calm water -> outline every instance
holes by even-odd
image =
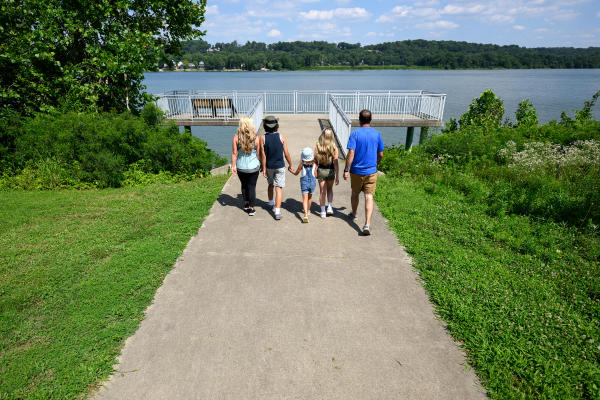
[[[447,93],[444,120],[456,118],[467,111],[470,102],[486,89],[491,89],[503,100],[506,111],[505,117],[513,119],[519,102],[524,99],[532,101],[542,123],[559,118],[563,109],[571,114],[573,109],[580,109],[600,87],[600,69],[588,70],[484,70],[452,71],[415,70],[405,71],[308,71],[274,72],[178,72],[146,73],[144,82],[149,93],[159,93],[176,89],[224,90],[417,90]],[[231,127],[192,127],[192,133],[206,141],[210,147],[223,156],[229,157],[231,152],[231,138],[236,128]],[[405,128],[381,128],[385,144],[405,143]],[[600,117],[600,106],[595,109],[595,116]],[[414,140],[418,139],[417,129]]]

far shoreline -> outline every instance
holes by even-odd
[[[321,67],[310,67],[294,69],[285,69],[277,70],[273,69],[257,70],[230,69],[214,70],[189,69],[167,70],[145,71],[145,73],[185,72],[208,72],[212,73],[217,72],[293,72],[300,71],[304,72],[337,71],[388,71],[401,70],[444,71],[473,71],[518,70],[594,70],[599,68],[553,68],[549,67],[539,68],[503,68],[499,67],[481,68],[445,68],[413,66],[363,66],[359,67],[339,66],[323,66]]]

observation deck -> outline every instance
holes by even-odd
[[[346,143],[350,135],[351,127],[358,126],[358,113],[363,109],[369,109],[373,115],[372,126],[387,127],[408,127],[406,147],[410,147],[415,127],[421,127],[421,138],[429,127],[443,127],[443,117],[446,95],[419,90],[415,91],[299,91],[221,91],[177,90],[156,95],[156,105],[163,110],[168,120],[174,121],[176,125],[183,126],[190,130],[192,126],[237,126],[240,118],[244,116],[250,117],[259,130],[264,114],[313,114],[327,117],[340,145]],[[341,145],[343,153],[345,146]]]

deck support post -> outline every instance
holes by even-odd
[[[409,150],[411,148],[413,140],[414,132],[414,127],[407,127],[406,141],[405,144],[405,150]]]
[[[191,126],[184,126],[184,132],[188,132],[191,136]]]
[[[420,145],[427,140],[428,136],[428,127],[421,127],[420,130],[419,141],[419,145]]]

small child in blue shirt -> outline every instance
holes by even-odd
[[[295,171],[290,171],[295,175],[301,173],[300,182],[302,197],[304,215],[302,219],[303,223],[309,223],[308,215],[309,215],[312,202],[312,195],[314,192],[316,185],[317,169],[314,160],[314,153],[312,149],[306,146],[302,151],[301,156],[301,161]]]

